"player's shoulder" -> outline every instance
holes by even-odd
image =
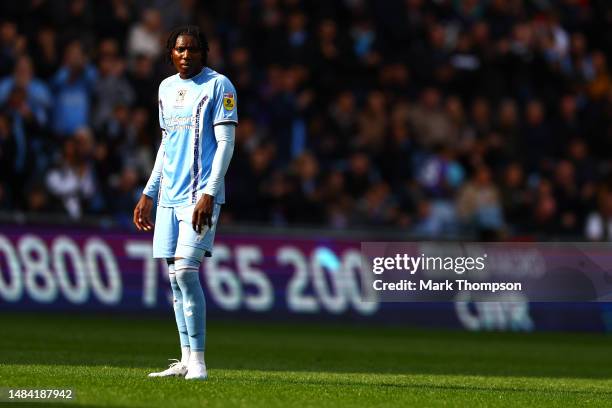
[[[170,87],[175,83],[177,78],[178,78],[178,74],[174,74],[174,75],[169,76],[162,80],[159,86],[159,90],[160,94],[164,89],[166,89]]]
[[[231,87],[233,90],[233,85],[229,79],[224,75],[212,69],[207,67],[206,70],[207,80],[215,87],[219,87],[224,88]]]

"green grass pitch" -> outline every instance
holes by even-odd
[[[207,360],[210,379],[204,382],[189,382],[182,379],[148,379],[146,373],[165,367],[167,358],[177,357],[177,338],[171,316],[164,320],[135,317],[100,317],[17,314],[1,313],[0,318],[0,387],[33,388],[69,387],[75,389],[76,401],[52,406],[178,407],[305,407],[416,406],[420,407],[561,406],[612,406],[612,338],[602,335],[557,333],[533,334],[475,333],[303,323],[209,322]],[[18,408],[26,405],[10,403],[5,405]],[[35,407],[51,406],[45,402]]]

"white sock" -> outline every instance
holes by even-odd
[[[204,362],[204,352],[202,351],[192,351],[190,355],[189,362],[197,362],[202,364],[206,364]]]
[[[181,348],[181,362],[183,365],[187,365],[189,361],[190,357],[190,347],[188,346],[184,346],[182,347]]]

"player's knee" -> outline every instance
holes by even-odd
[[[190,258],[176,258],[175,263],[175,269],[176,271],[189,269],[190,270],[199,270],[199,269],[201,262],[202,261]]]
[[[200,262],[192,259],[186,258],[181,258],[175,260],[175,270],[176,280],[179,286],[182,287],[193,284],[195,282],[199,282],[199,272]]]
[[[180,288],[177,280],[175,272],[174,274],[170,275],[170,282],[171,288],[173,292],[175,297],[178,291],[180,294]]]

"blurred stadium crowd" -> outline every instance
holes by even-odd
[[[129,226],[134,205],[149,174],[160,137],[157,120],[157,88],[161,79],[175,72],[164,60],[166,32],[180,23],[200,24],[210,39],[209,66],[228,76],[237,87],[240,119],[235,153],[227,180],[228,204],[224,210],[223,222],[260,222],[275,225],[317,225],[341,229],[349,227],[393,227],[424,238],[471,234],[483,239],[522,236],[603,240],[612,237],[612,87],[612,8],[607,0],[371,0],[302,1],[298,0],[176,1],[84,0],[26,0],[0,3],[0,210],[39,213],[65,213],[74,218],[106,214]]]

